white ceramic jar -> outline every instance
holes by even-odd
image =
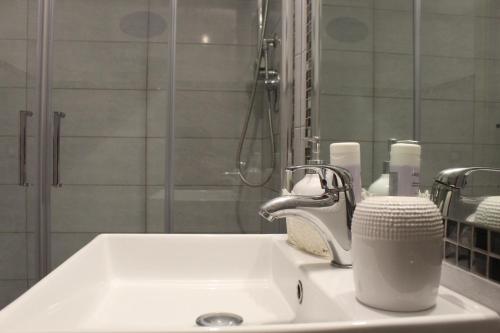
[[[394,311],[418,311],[432,307],[436,300],[440,279],[443,250],[442,244],[443,238],[443,225],[441,215],[435,204],[426,198],[410,197],[379,196],[381,197],[370,197],[358,204],[354,213],[352,228],[352,245],[353,265],[356,294],[357,299],[364,304],[380,309]]]

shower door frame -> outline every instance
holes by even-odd
[[[176,37],[177,17],[177,0],[169,0],[169,11],[170,15],[169,28],[169,36],[168,43],[169,47],[167,71],[168,71],[168,83],[169,87],[167,97],[167,120],[165,138],[165,166],[170,166],[165,168],[165,176],[164,217],[164,228],[165,233],[171,233],[173,226],[174,189],[175,175],[174,161],[175,153],[175,115],[176,69],[175,65],[176,61],[176,47],[177,41]],[[168,160],[172,163],[167,164]]]
[[[39,10],[37,18],[37,66],[36,75],[37,89],[36,98],[40,116],[38,136],[38,156],[37,160],[38,180],[39,187],[38,192],[37,214],[39,219],[37,231],[38,265],[38,276],[40,279],[49,273],[50,265],[50,239],[51,195],[52,159],[50,158],[52,151],[52,139],[51,135],[52,131],[52,123],[50,119],[51,99],[51,70],[52,66],[51,59],[53,4],[53,0],[37,0]]]

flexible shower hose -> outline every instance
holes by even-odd
[[[248,186],[253,187],[261,187],[270,181],[273,175],[276,166],[275,157],[275,152],[274,133],[272,115],[273,104],[270,88],[266,87],[267,93],[268,105],[267,109],[269,130],[270,134],[271,171],[261,182],[255,183],[250,182],[243,174],[242,159],[241,157],[251,116],[253,111],[258,83],[259,71],[262,61],[262,54],[264,46],[264,38],[267,26],[268,12],[268,5],[269,1],[265,1],[261,33],[259,37],[256,66],[250,98],[250,101],[242,131],[240,137],[237,151],[236,164],[239,176],[242,182]]]

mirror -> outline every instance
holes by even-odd
[[[453,167],[478,166],[500,167],[500,22],[500,2],[471,0],[457,2],[434,0],[360,1],[324,0],[320,3],[318,19],[319,35],[317,48],[319,57],[319,101],[312,111],[313,123],[319,124],[312,135],[320,135],[322,159],[329,160],[329,146],[332,142],[355,141],[361,144],[363,188],[368,188],[382,173],[383,162],[389,159],[388,140],[392,138],[420,140],[422,146],[421,165],[421,191],[429,190],[434,177],[440,170]],[[499,179],[474,180],[473,193],[481,195],[500,194]]]

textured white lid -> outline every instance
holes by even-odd
[[[360,144],[356,142],[341,142],[339,143],[332,143],[330,146],[330,163],[336,165],[342,166],[347,165],[360,165]]]
[[[366,238],[382,240],[423,240],[443,237],[443,228],[442,215],[434,203],[427,198],[417,197],[391,196],[380,196],[376,197],[370,197],[358,204],[354,212],[352,227],[352,234]]]
[[[484,199],[479,205],[476,210],[474,222],[481,223],[500,228],[500,196],[491,196]]]
[[[391,145],[390,160],[390,164],[405,165],[419,165],[420,163],[421,146],[417,144],[401,143],[398,143]]]

